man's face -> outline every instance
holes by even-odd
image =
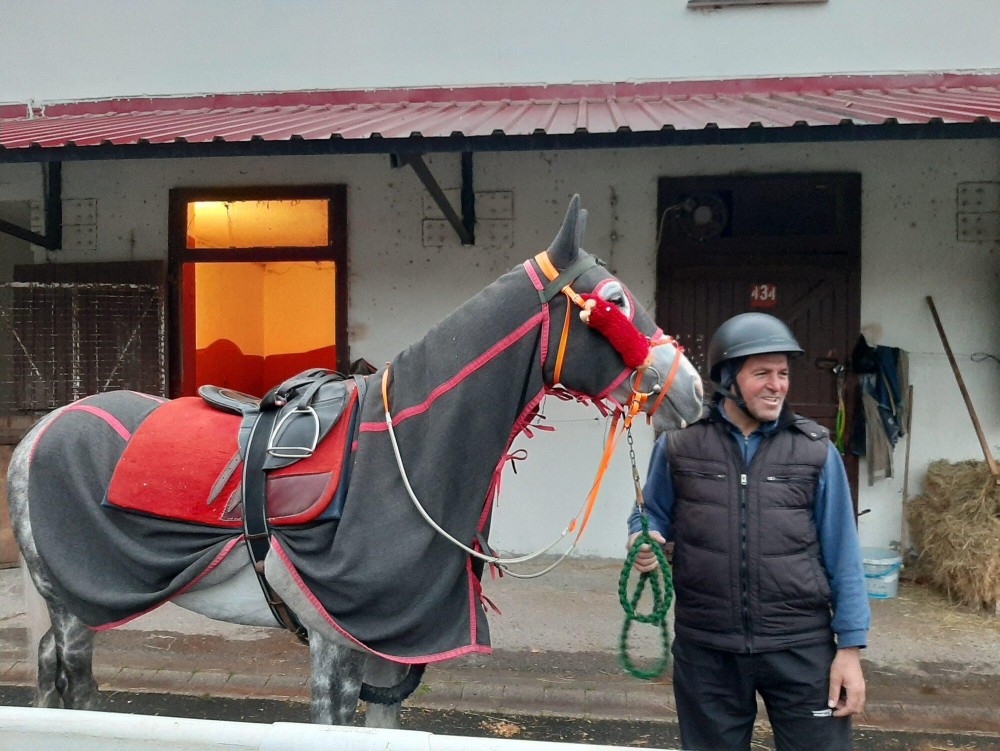
[[[789,388],[789,372],[787,354],[763,354],[751,356],[746,360],[736,377],[736,381],[747,406],[747,411],[762,424],[774,421],[779,415]]]

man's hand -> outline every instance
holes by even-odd
[[[866,699],[866,686],[860,660],[860,647],[838,649],[837,654],[831,665],[829,686],[828,705],[833,711],[833,717],[842,717],[862,713]]]
[[[640,552],[636,556],[633,568],[640,573],[646,573],[655,570],[658,566],[658,561],[654,552],[649,545],[644,543],[640,548]],[[651,538],[661,545],[665,544],[665,538],[657,531],[651,530],[649,534]],[[627,546],[627,550],[631,551],[640,533],[637,532],[630,535]]]

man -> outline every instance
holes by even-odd
[[[749,749],[759,693],[765,703],[778,750],[840,751],[851,747],[851,715],[862,712],[866,695],[859,650],[866,646],[870,615],[850,490],[841,459],[823,427],[792,412],[785,404],[789,383],[789,359],[804,353],[787,326],[776,317],[748,312],[728,320],[715,332],[708,349],[710,376],[717,389],[707,416],[684,430],[664,434],[655,444],[644,494],[651,536],[657,543],[674,542],[673,565],[675,593],[674,690],[683,748],[692,750]],[[646,544],[637,556],[634,568],[643,573],[657,568],[655,553]],[[638,507],[629,518],[630,549],[641,530]]]

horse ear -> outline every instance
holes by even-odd
[[[586,224],[586,211],[580,209],[580,196],[575,193],[571,200],[564,220],[555,238],[547,250],[550,260],[557,269],[567,269],[578,257],[582,239]]]

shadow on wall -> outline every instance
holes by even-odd
[[[195,375],[196,386],[208,384],[240,391],[257,396],[262,396],[271,388],[289,377],[308,369],[315,368],[336,369],[336,346],[330,346],[299,353],[277,353],[264,356],[244,354],[234,342],[221,338],[205,348],[196,351]]]

